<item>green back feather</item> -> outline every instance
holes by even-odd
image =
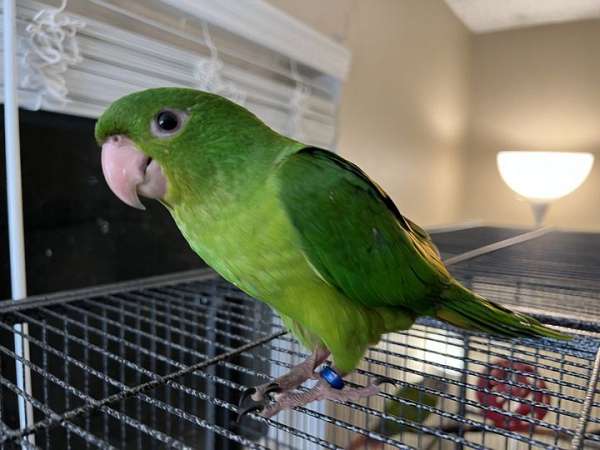
[[[328,151],[314,148],[305,148],[287,158],[278,172],[282,202],[302,240],[303,250],[319,275],[346,295],[350,300],[367,307],[398,306],[417,312],[423,312],[431,308],[430,300],[440,293],[444,282],[449,276],[432,244],[425,238],[414,233],[408,221],[402,216],[388,196],[359,169],[351,163]]]

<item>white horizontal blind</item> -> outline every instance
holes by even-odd
[[[30,0],[18,0],[18,20],[20,75],[19,103],[26,108],[53,111],[95,118],[115,99],[134,91],[157,86],[183,86],[213,91],[242,103],[275,129],[310,144],[328,148],[335,146],[338,93],[349,64],[349,54],[346,49],[260,0],[234,1],[196,0],[192,2],[185,0],[70,0],[62,12],[56,12],[57,2],[44,4]]]

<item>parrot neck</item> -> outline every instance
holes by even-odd
[[[220,147],[203,149],[201,161],[188,160],[184,162],[176,172],[167,173],[169,187],[163,203],[173,212],[188,215],[192,213],[196,220],[209,221],[226,220],[231,213],[249,205],[252,199],[265,183],[271,173],[285,157],[306,146],[274,133],[259,141],[255,139],[252,144],[243,148],[243,142],[238,142],[236,146]]]
[[[260,292],[256,288],[255,284],[244,278],[243,274],[253,272],[245,266],[248,262],[244,256],[268,248],[273,252],[272,232],[288,223],[282,217],[283,212],[277,208],[278,202],[272,175],[285,157],[304,147],[304,145],[287,140],[283,146],[266,148],[242,162],[231,165],[231,170],[227,170],[220,166],[218,173],[212,173],[211,183],[206,184],[204,179],[179,177],[175,186],[178,190],[175,202],[171,197],[166,200],[170,205],[169,209],[178,227],[194,251],[208,264],[225,278],[251,295],[258,296]]]

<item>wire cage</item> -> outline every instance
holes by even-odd
[[[421,320],[408,331],[389,334],[370,350],[349,382],[364,385],[371,376],[384,375],[397,381],[395,386],[387,385],[378,396],[356,403],[317,402],[267,419],[253,414],[236,424],[239,396],[245,388],[274,378],[307,356],[268,308],[245,295],[209,271],[199,271],[0,304],[0,440],[3,448],[82,448],[307,449],[467,449],[577,449],[600,448],[600,401],[598,387],[600,363],[600,305],[593,275],[600,269],[600,235],[478,227],[473,229],[433,234],[452,271],[466,284],[493,300],[512,304],[572,333],[572,341],[504,339],[460,331],[428,318]],[[24,429],[19,425],[19,399],[33,410],[33,423]],[[30,373],[31,389],[20,390],[15,374],[20,366]],[[29,358],[19,357],[14,348],[14,335],[29,342]]]

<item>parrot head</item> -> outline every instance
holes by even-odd
[[[220,179],[230,183],[235,180],[234,171],[243,172],[242,168],[264,159],[267,149],[274,146],[264,144],[280,136],[265,125],[253,114],[234,103],[217,95],[185,88],[155,88],[131,94],[113,102],[97,121],[95,131],[96,142],[102,147],[101,160],[103,172],[109,187],[117,197],[130,206],[145,210],[139,196],[160,200],[167,205],[177,201],[187,189],[205,190],[202,194],[209,191]]]

